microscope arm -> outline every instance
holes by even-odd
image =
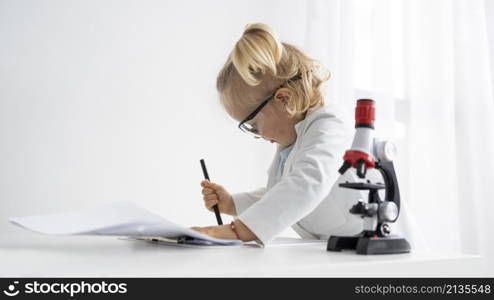
[[[393,162],[391,161],[381,161],[376,164],[376,169],[380,171],[383,177],[385,186],[385,197],[384,201],[388,201],[393,202],[397,205],[398,212],[396,216],[397,219],[399,214],[400,208],[400,193]]]

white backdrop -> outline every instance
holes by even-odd
[[[275,28],[282,40],[302,47],[311,55],[328,65],[333,75],[328,88],[328,99],[351,109],[359,96],[370,96],[378,101],[378,136],[396,139],[400,150],[397,163],[403,200],[410,204],[434,251],[494,252],[491,191],[494,142],[492,73],[494,46],[493,6],[490,0],[392,1],[386,0],[364,1],[316,0],[262,1],[0,1],[0,233],[17,230],[5,222],[7,216],[52,212],[85,207],[99,203],[123,200],[135,202],[184,225],[214,225],[214,216],[202,207],[199,183],[202,177],[198,159],[205,158],[212,180],[224,185],[233,193],[263,186],[275,146],[251,139],[240,132],[219,106],[215,89],[215,77],[247,23],[264,22]]]
[[[6,217],[77,209],[104,202],[131,201],[185,225],[209,225],[215,223],[214,215],[203,208],[199,182],[204,178],[198,160],[205,157],[211,179],[236,192],[253,189],[265,184],[267,168],[276,146],[249,138],[237,129],[236,124],[220,107],[215,88],[216,76],[246,24],[259,21],[271,24],[285,40],[300,44],[304,29],[291,22],[290,26],[283,27],[287,20],[303,20],[306,5],[303,1],[1,1],[0,11],[0,233],[18,230],[6,222]]]
[[[492,190],[494,162],[494,106],[493,89],[494,17],[493,0],[373,0],[333,1],[315,0],[308,3],[307,48],[328,64],[336,76],[328,90],[330,99],[348,106],[361,96],[377,99],[377,117],[376,128],[378,136],[390,138],[397,142],[400,154],[396,161],[403,201],[408,205],[432,250],[442,252],[458,252],[484,254],[491,258],[490,265],[494,267],[494,222],[490,212],[494,209]]]

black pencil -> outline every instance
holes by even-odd
[[[223,224],[219,210],[219,208],[217,204],[213,206],[218,225],[223,225]],[[206,180],[210,181],[210,180],[206,167],[204,159],[201,159],[200,161],[204,176]]]

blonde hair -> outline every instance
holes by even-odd
[[[292,116],[303,114],[310,109],[320,107],[325,104],[323,96],[322,86],[330,77],[330,72],[316,61],[310,58],[295,46],[280,42],[277,36],[269,26],[261,23],[247,25],[242,37],[236,44],[217,78],[217,89],[220,95],[220,102],[230,115],[237,107],[251,108],[259,104],[263,97],[267,96],[277,87],[296,75],[300,75],[302,79],[289,82],[285,85],[295,94],[287,106],[287,112]]]

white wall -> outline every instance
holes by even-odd
[[[244,191],[264,185],[267,170],[276,146],[252,139],[240,132],[219,105],[215,88],[216,75],[247,23],[266,22],[277,28],[282,40],[302,45],[306,3],[298,0],[268,1],[264,0],[224,1],[27,1],[1,0],[0,5],[0,233],[16,230],[6,221],[6,217],[71,210],[111,201],[131,201],[185,225],[211,225],[215,223],[214,215],[203,208],[199,183],[203,176],[199,163],[199,158],[205,158],[212,180],[224,185],[232,192]]]

